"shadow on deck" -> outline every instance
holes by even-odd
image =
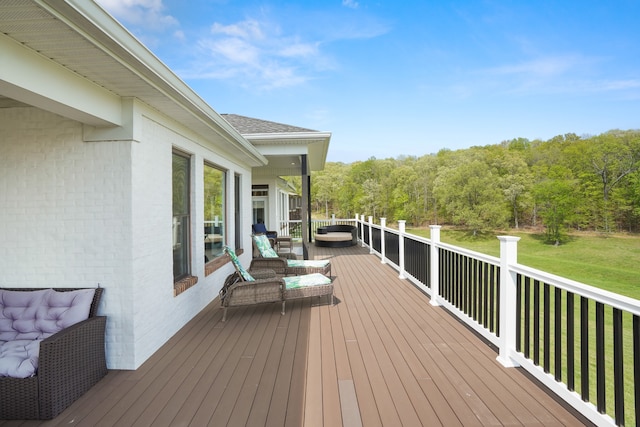
[[[519,368],[504,369],[496,360],[496,351],[442,308],[431,306],[427,297],[408,282],[398,279],[397,273],[360,247],[337,249],[309,246],[313,258],[331,258],[337,305],[330,305],[328,299],[308,299],[287,303],[287,313],[282,317],[279,303],[229,310],[227,322],[221,323],[222,312],[217,298],[136,371],[112,371],[92,389],[54,420],[46,422],[26,421],[0,421],[0,426],[60,426],[64,425],[141,426],[369,426],[584,425],[585,420],[551,396]]]

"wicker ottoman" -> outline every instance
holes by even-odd
[[[331,265],[330,261],[324,260],[287,260],[287,264],[286,271],[287,275],[301,276],[302,275],[314,273],[319,273],[324,275],[330,278],[331,272]]]
[[[320,273],[314,273],[301,276],[294,276],[284,277],[285,285],[285,291],[284,300],[289,300],[317,296],[330,295],[332,304],[334,303],[333,294],[334,287],[330,278]]]

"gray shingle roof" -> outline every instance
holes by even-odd
[[[318,132],[318,131],[275,122],[252,118],[234,114],[221,114],[221,116],[241,134],[246,135],[255,134],[278,133],[285,133]]]

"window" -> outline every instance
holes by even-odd
[[[226,172],[205,163],[204,168],[204,227],[205,261],[208,262],[222,255],[223,253],[223,246],[226,242],[225,214],[226,210],[225,187],[226,189]]]
[[[252,196],[255,197],[264,197],[268,196],[268,185],[252,185]]]
[[[183,154],[174,152],[172,162],[172,191],[173,231],[173,266],[174,282],[177,282],[190,276],[190,164],[190,158]]]

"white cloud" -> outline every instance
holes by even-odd
[[[214,22],[205,28],[181,27],[180,22],[170,14],[162,0],[97,0],[101,5],[130,29],[147,45],[160,50],[174,51],[178,48],[161,39],[169,34],[181,50],[174,53],[180,60],[179,65],[173,67],[183,79],[227,79],[241,85],[249,85],[256,90],[296,86],[316,78],[321,73],[335,68],[336,61],[322,48],[335,41],[373,38],[387,32],[389,28],[377,20],[364,15],[355,24],[351,16],[338,19],[313,12],[298,14],[293,18],[289,15],[273,17],[272,10],[260,9],[260,19],[253,16],[234,22]],[[343,0],[343,7],[359,8],[358,0]],[[286,29],[281,28],[281,22],[288,23]],[[198,40],[188,40],[198,33]],[[305,24],[312,19],[314,24]]]
[[[319,49],[320,43],[301,40],[299,37],[284,35],[279,26],[265,20],[261,21],[252,18],[231,24],[224,24],[217,22],[210,26],[210,35],[199,40],[197,58],[189,71],[180,72],[183,77],[196,79],[201,78],[233,79],[254,89],[269,89],[296,86],[309,81],[321,69],[327,69],[329,61],[325,59]]]
[[[615,80],[603,81],[599,86],[601,90],[610,91],[640,89],[640,80],[634,79],[628,80]]]
[[[503,75],[509,75],[526,74],[535,76],[548,77],[563,74],[573,69],[578,65],[586,63],[583,59],[577,56],[559,56],[555,57],[546,57],[524,62],[517,64],[504,66],[491,69],[488,72]]]
[[[356,9],[359,7],[359,3],[357,1],[351,0],[342,0],[342,5],[347,7],[349,8]]]
[[[280,49],[279,54],[284,57],[310,57],[314,56],[319,55],[318,44],[304,43],[300,42],[285,46]]]
[[[260,40],[264,38],[263,31],[259,22],[253,19],[249,19],[235,24],[227,25],[223,25],[219,23],[214,23],[211,28],[211,34],[219,34],[246,39]]]
[[[116,18],[126,24],[137,26],[148,30],[161,31],[179,26],[178,20],[172,16],[165,13],[165,7],[162,0],[96,0],[99,4]]]

